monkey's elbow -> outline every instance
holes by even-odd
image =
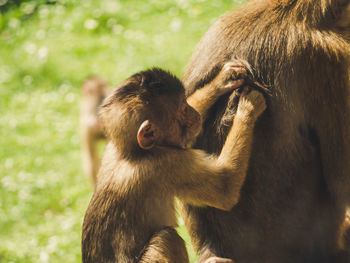
[[[224,202],[222,203],[222,207],[221,209],[225,211],[230,211],[236,204],[237,206],[237,204],[239,200],[239,196],[238,194],[234,196],[230,198],[229,198]]]
[[[229,212],[230,211],[232,211],[230,210],[234,207],[233,206],[223,205],[221,208],[221,210]]]

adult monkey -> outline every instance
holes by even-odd
[[[270,88],[270,94],[267,99],[268,109],[257,123],[250,165],[239,203],[229,213],[210,208],[185,207],[184,213],[185,221],[195,247],[201,255],[199,262],[213,255],[231,258],[239,263],[322,262],[350,262],[350,257],[342,252],[337,240],[345,213],[345,207],[350,204],[350,121],[349,68],[350,4],[348,0],[257,0],[249,3],[223,17],[212,26],[200,42],[187,68],[184,78],[184,83],[189,95],[212,79],[224,63],[235,56],[247,60],[254,69],[256,78]],[[232,94],[221,98],[211,109],[202,134],[197,141],[197,147],[210,152],[219,152],[236,109],[237,101],[236,95]]]

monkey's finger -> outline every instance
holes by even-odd
[[[236,79],[238,80],[234,80],[227,82],[227,83],[224,87],[228,89],[236,89],[240,87],[244,84],[244,79]]]
[[[246,68],[240,67],[233,67],[232,70],[232,77],[236,79],[239,78],[243,78],[247,77],[247,73]]]
[[[242,64],[238,62],[229,62],[224,65],[224,71],[226,71],[229,75],[229,79],[234,79],[243,78],[247,77],[247,71],[246,67]]]
[[[234,80],[242,78],[246,78],[247,76],[247,72],[245,68],[239,67],[231,67],[228,69],[229,75],[229,79]]]
[[[252,91],[248,93],[250,94],[247,94],[246,98],[253,102],[257,103],[261,104],[260,103],[265,101],[264,97],[261,92],[258,91],[253,89],[254,90],[250,90]]]
[[[224,66],[226,68],[234,67],[241,68],[246,68],[246,65],[242,63],[235,61],[229,61],[231,62],[227,62]]]

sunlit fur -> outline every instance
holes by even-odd
[[[104,102],[101,111],[101,116],[110,141],[106,147],[99,175],[98,184],[85,215],[82,232],[82,253],[83,263],[96,263],[119,262],[123,263],[136,262],[149,263],[154,262],[187,263],[188,259],[184,243],[174,229],[176,225],[176,217],[174,209],[174,200],[175,196],[184,202],[199,206],[209,206],[228,211],[238,202],[242,185],[244,181],[250,154],[254,124],[266,107],[263,95],[256,91],[242,95],[238,108],[239,115],[236,119],[220,156],[212,156],[200,150],[184,149],[175,145],[164,145],[165,139],[147,151],[138,146],[136,138],[139,125],[147,118],[153,117],[152,121],[171,134],[167,127],[169,122],[160,114],[164,114],[171,120],[176,114],[181,105],[189,106],[183,98],[183,90],[174,91],[170,89],[173,82],[173,76],[166,72],[155,70],[140,73],[118,86]],[[208,94],[214,93],[227,92],[231,89],[224,88],[225,81],[219,82],[217,78],[212,86],[208,85],[204,89],[202,100],[197,100],[201,107],[196,107],[196,103],[192,104],[193,108],[204,109],[210,107],[202,107],[205,100],[209,104],[215,103]],[[149,74],[153,74],[152,78],[162,80],[162,85],[171,85],[163,88],[158,86],[155,94],[148,86],[150,82],[144,81]],[[177,121],[181,127],[188,121],[182,115]],[[182,143],[182,137],[188,135],[179,133],[178,141]],[[186,132],[191,133],[191,127],[197,129],[196,125],[190,125]],[[154,112],[158,112],[159,119],[155,118]],[[231,69],[224,74],[233,74]],[[192,114],[186,114],[187,118],[191,118]],[[157,103],[161,98],[163,103]],[[200,118],[194,119],[200,123]],[[197,92],[192,96],[198,96]]]
[[[345,208],[350,202],[350,161],[349,56],[350,48],[348,39],[349,25],[349,0],[258,0],[253,1],[222,17],[209,30],[200,42],[185,72],[184,83],[188,95],[215,77],[221,65],[236,56],[247,60],[252,66],[255,76],[270,89],[270,95],[267,99],[268,110],[257,124],[251,162],[240,201],[228,215],[214,209],[189,208],[186,212],[189,216],[187,222],[195,245],[201,253],[209,255],[225,255],[241,263],[250,262],[336,262],[339,248],[337,243],[339,230],[345,213]],[[237,97],[233,94],[222,97],[211,109],[196,147],[215,153],[220,152],[237,107]]]

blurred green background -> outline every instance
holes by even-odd
[[[52,0],[22,1],[0,0],[0,262],[81,262],[80,242],[81,226],[84,214],[92,194],[88,179],[83,175],[81,167],[80,140],[78,131],[79,115],[80,85],[86,76],[95,75],[103,77],[113,86],[137,71],[153,66],[157,66],[170,70],[181,78],[196,44],[207,29],[219,16],[233,9],[244,1],[224,0],[131,0],[127,1],[107,0]],[[183,226],[180,226],[180,231],[189,244],[189,239]],[[193,250],[189,247],[191,261],[196,260]]]

